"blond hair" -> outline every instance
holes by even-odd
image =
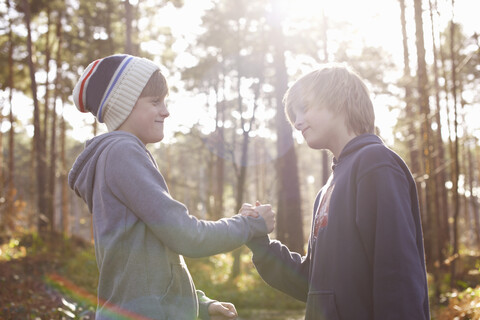
[[[372,101],[369,96],[369,92],[365,84],[356,73],[344,65],[338,64],[329,64],[309,73],[297,80],[284,96],[285,109],[288,119],[294,126],[296,110],[313,107],[326,107],[332,112],[344,114],[347,128],[358,135],[365,133],[374,133],[374,122],[375,118]]]

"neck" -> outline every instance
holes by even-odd
[[[338,159],[342,151],[348,142],[358,136],[354,133],[349,131],[343,134],[338,136],[336,140],[329,149],[333,154],[336,159]]]

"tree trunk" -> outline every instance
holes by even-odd
[[[124,2],[125,8],[126,32],[125,53],[130,54],[135,54],[133,53],[132,34],[132,18],[133,20],[132,13],[132,6],[129,1],[130,0],[125,0]]]
[[[4,164],[4,160],[3,153],[4,155],[3,146],[3,131],[0,130],[0,237],[3,233],[4,225],[3,221],[6,220],[6,193],[7,191],[5,187],[5,180],[3,172],[5,167]],[[0,109],[0,129],[4,120],[3,110],[4,106],[4,102],[1,102]]]
[[[423,153],[425,197],[425,213],[426,221],[424,221],[425,239],[425,245],[427,260],[431,264],[439,259],[438,255],[437,242],[438,237],[436,217],[432,191],[433,182],[431,178],[432,172],[431,159],[430,138],[431,134],[429,97],[428,88],[428,81],[425,57],[424,35],[423,31],[422,6],[422,0],[414,0],[416,35],[417,63],[418,69],[417,74],[419,99],[418,102],[421,112],[422,120],[421,132]]]
[[[247,176],[248,154],[250,141],[249,134],[252,128],[252,125],[255,118],[255,111],[257,104],[255,103],[253,115],[250,120],[250,124],[248,128],[246,128],[245,120],[242,115],[240,118],[242,133],[241,156],[239,170],[236,170],[237,174],[236,203],[235,212],[239,212],[244,200],[245,183]],[[238,111],[241,116],[243,113],[243,101],[241,93],[241,88],[242,70],[240,54],[240,48],[238,48],[237,55],[237,64],[238,78],[237,91]],[[230,279],[234,279],[241,273],[241,255],[243,247],[241,247],[233,251],[233,255],[234,259]],[[257,98],[255,95],[255,102]]]
[[[417,177],[420,171],[418,163],[418,148],[415,142],[417,136],[415,127],[413,121],[417,118],[416,113],[411,104],[412,95],[411,80],[412,77],[410,68],[408,42],[405,13],[405,0],[399,0],[401,12],[401,22],[402,30],[403,48],[404,70],[405,102],[406,118],[408,122],[408,128],[409,134],[407,139],[410,152],[410,167],[414,176]],[[416,187],[419,187],[418,182]]]
[[[216,171],[215,177],[214,206],[214,220],[220,219],[222,216],[223,218],[224,196],[225,164],[225,157],[224,159],[225,149],[224,125],[225,119],[224,104],[223,100],[220,104],[217,100],[217,112],[216,129],[217,139],[218,137],[217,146],[218,150],[217,152],[215,169]],[[218,126],[219,120],[222,122],[222,126]]]
[[[47,3],[47,19],[46,46],[45,52],[46,60],[45,66],[46,74],[45,91],[44,102],[43,141],[44,144],[45,156],[47,158],[48,124],[50,117],[52,120],[52,127],[50,133],[54,135],[55,131],[56,118],[55,110],[51,110],[50,105],[50,87],[49,89],[50,82],[49,78],[50,68],[51,52],[50,43],[51,13],[49,4]],[[54,185],[55,181],[51,176],[51,169],[54,163],[50,163],[49,172],[46,179],[45,191],[46,203],[46,214],[49,224],[49,228],[53,233],[54,227]],[[50,150],[50,162],[52,159],[52,150]],[[50,144],[55,137],[50,137]],[[46,162],[46,168],[48,165]]]
[[[60,90],[61,70],[62,33],[61,26],[62,15],[60,11],[56,27],[56,36],[58,41],[56,55],[56,74],[54,86],[54,99],[53,108],[51,114],[52,123],[50,137],[50,154],[49,187],[49,191],[50,201],[49,201],[51,216],[51,230],[54,230],[55,226],[55,205],[57,162],[57,138],[56,134],[57,128],[57,117],[56,108]]]
[[[450,26],[450,48],[452,71],[451,69],[452,85],[452,92],[454,111],[454,153],[452,159],[453,159],[454,171],[452,172],[454,205],[453,216],[453,257],[459,255],[459,246],[458,223],[460,210],[459,205],[458,179],[459,177],[459,147],[458,124],[457,99],[457,90],[455,44],[455,25],[453,17]],[[454,286],[456,279],[456,259],[453,259],[451,266],[451,285]],[[454,11],[454,0],[452,0],[452,14]]]
[[[273,55],[276,81],[275,85],[276,99],[276,110],[277,156],[276,170],[278,178],[277,238],[285,244],[293,251],[304,253],[303,225],[302,220],[301,202],[297,160],[292,133],[292,129],[290,125],[286,120],[283,105],[283,96],[286,91],[288,78],[286,72],[284,52],[284,38],[281,26],[281,14],[278,0],[272,0],[272,43],[274,47]]]
[[[6,0],[9,19],[9,51],[8,55],[9,75],[8,79],[9,95],[9,120],[10,124],[9,137],[8,169],[6,183],[7,189],[7,193],[5,213],[5,226],[13,232],[14,227],[14,197],[16,193],[14,180],[15,174],[14,149],[15,133],[15,123],[12,104],[14,83],[14,72],[13,51],[14,47],[12,27],[12,22],[9,14],[10,12],[10,1]]]
[[[443,34],[439,33],[440,37],[440,43],[439,50],[442,72],[442,76],[444,80],[443,89],[445,93],[444,97],[445,97],[446,114],[450,115],[449,86],[450,81],[447,71],[446,55],[444,51],[444,46],[446,43],[442,46],[442,35]],[[455,165],[453,160],[454,156],[454,143],[452,139],[452,126],[450,116],[446,116],[447,123],[448,143],[448,152],[450,160],[449,171],[446,180],[450,180],[453,181],[455,172]],[[449,240],[446,243],[447,248],[453,247],[453,229],[449,223],[449,219],[452,218],[453,220],[453,214],[451,214],[451,210],[453,212],[452,199],[448,205],[443,221],[442,230],[442,235],[447,235],[445,238]],[[450,255],[452,250],[453,249],[449,249],[445,254]],[[451,198],[453,199],[454,195],[452,194]],[[448,196],[450,192],[447,192],[447,196]]]
[[[66,123],[62,110],[62,115],[60,125],[60,164],[61,168],[60,172],[61,194],[61,219],[62,221],[61,226],[63,235],[68,237],[70,233],[70,218],[69,201],[68,178],[68,169],[66,161]],[[61,107],[64,109],[64,105]]]
[[[480,246],[480,211],[478,207],[478,200],[479,196],[474,194],[473,188],[470,190],[472,205],[474,209],[474,221],[475,225],[474,228],[475,231],[476,245],[478,249]],[[471,155],[471,159],[469,159],[469,166],[471,171],[472,179],[473,180],[472,185],[478,185],[479,178],[478,177],[478,170],[476,170],[475,164],[478,163],[478,157],[476,151],[475,153],[475,147]],[[472,138],[474,139],[474,146],[476,146],[478,142],[476,138]]]
[[[435,169],[433,172],[433,177],[435,181],[435,193],[438,221],[437,225],[438,231],[438,255],[440,262],[445,260],[448,248],[449,239],[448,226],[448,194],[445,185],[447,175],[445,174],[448,167],[445,157],[445,153],[444,142],[442,138],[441,108],[440,99],[439,73],[438,66],[438,54],[437,54],[435,23],[432,4],[431,0],[429,0],[432,36],[433,51],[434,85],[436,110],[435,113],[435,119],[437,126],[435,137],[435,147],[436,151],[435,160]],[[448,228],[444,228],[445,224]]]
[[[473,235],[472,240],[474,247],[479,248],[480,246],[480,227],[479,214],[478,199],[475,193],[474,189],[475,181],[474,183],[475,176],[475,172],[473,156],[473,152],[469,146],[465,151],[467,153],[468,175],[468,189],[470,193],[470,197],[466,200],[468,201],[467,206],[471,208],[471,211],[473,220],[470,225]],[[474,142],[472,145],[475,147],[476,140],[473,136],[470,140]]]
[[[35,78],[35,67],[33,61],[33,56],[31,32],[30,21],[31,21],[30,12],[30,8],[27,0],[22,0],[25,22],[27,30],[27,45],[28,55],[27,59],[28,63],[31,82],[31,86],[34,108],[34,142],[35,166],[38,202],[37,200],[37,215],[38,219],[37,224],[39,233],[43,236],[45,236],[48,230],[49,221],[45,214],[47,209],[45,195],[45,185],[46,181],[45,176],[46,161],[45,156],[45,151],[41,126],[40,121],[40,114],[39,105],[37,97],[37,86]]]
[[[243,203],[244,196],[244,189],[246,178],[246,173],[248,157],[249,131],[251,127],[246,131],[244,117],[240,116],[241,128],[243,131],[242,137],[241,152],[240,165],[239,170],[236,170],[237,184],[236,193],[236,203],[235,212],[239,212],[240,209]],[[241,116],[243,112],[243,100],[241,94],[241,80],[242,76],[239,49],[238,47],[237,56],[237,64],[238,78],[237,91],[238,111]],[[234,250],[232,254],[234,259],[231,272],[230,279],[234,279],[241,273],[241,255],[243,247]]]
[[[114,46],[112,30],[112,25],[111,18],[112,14],[109,14],[114,11],[113,5],[111,0],[107,0],[105,3],[107,7],[108,13],[106,17],[106,26],[105,26],[108,39],[107,38],[108,50],[108,54],[113,54],[115,50],[114,51]],[[124,5],[127,6],[127,4]],[[129,1],[124,1],[127,2]]]
[[[44,144],[44,150],[47,150],[48,132],[48,126],[50,107],[49,101],[50,97],[49,79],[50,67],[49,63],[51,58],[50,41],[50,34],[51,16],[50,7],[47,1],[46,5],[47,21],[47,30],[45,34],[45,69],[46,75],[45,88],[43,116],[43,121],[42,140]],[[48,192],[47,193],[47,197],[49,197]]]
[[[240,209],[244,201],[244,193],[247,176],[248,156],[250,140],[250,133],[255,122],[256,111],[258,107],[258,102],[260,95],[260,89],[263,84],[264,79],[263,74],[264,67],[260,68],[259,83],[254,89],[253,108],[253,112],[247,127],[247,124],[242,115],[240,118],[242,133],[241,158],[240,163],[240,169],[237,173],[236,209],[235,212],[239,212]],[[240,50],[237,51],[238,81],[237,89],[238,103],[238,111],[241,116],[243,112],[243,100],[241,94],[242,64],[241,63]],[[240,267],[241,259],[240,259],[243,247],[233,251],[234,261],[232,268],[231,279],[237,278],[241,271]]]

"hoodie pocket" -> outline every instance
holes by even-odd
[[[198,309],[198,304],[194,285],[187,268],[184,263],[171,263],[171,272],[172,276],[171,281],[162,300],[162,307],[164,310],[166,315],[166,319],[194,319],[197,317]]]
[[[306,320],[339,320],[339,318],[336,306],[334,292],[330,291],[315,291],[308,294],[306,309]]]

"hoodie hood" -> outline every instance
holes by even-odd
[[[349,156],[351,154],[368,145],[377,144],[384,145],[384,144],[380,137],[374,134],[363,134],[354,138],[347,143],[341,152],[338,159],[334,158],[332,165],[332,170],[342,162],[342,160]]]
[[[115,131],[92,138],[85,143],[85,148],[75,161],[68,175],[68,182],[71,189],[87,203],[90,212],[92,212],[92,203],[94,188],[94,184],[98,160],[105,150],[119,140],[127,138],[136,140],[143,146],[142,142],[132,134],[124,131]]]

